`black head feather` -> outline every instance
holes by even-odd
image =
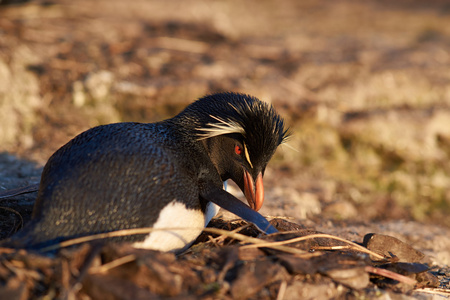
[[[275,151],[278,146],[285,141],[289,135],[283,119],[278,115],[272,106],[249,95],[227,92],[207,96],[198,100],[190,105],[182,112],[177,116],[185,119],[185,122],[189,122],[194,125],[199,140],[228,134],[241,136],[242,140],[246,145],[255,164],[262,166],[266,164]]]

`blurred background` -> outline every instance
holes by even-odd
[[[173,116],[189,103],[206,94],[221,91],[234,91],[250,94],[273,104],[291,127],[293,135],[288,144],[280,148],[270,164],[265,178],[266,202],[262,214],[291,217],[297,220],[329,219],[335,222],[370,222],[380,220],[410,220],[450,226],[450,112],[450,2],[442,0],[407,0],[385,1],[324,0],[242,1],[173,0],[169,1],[123,0],[32,1],[21,3],[2,0],[0,6],[0,159],[2,163],[18,160],[33,167],[11,164],[0,171],[3,187],[16,187],[9,180],[13,175],[23,179],[39,176],[40,169],[52,153],[80,132],[97,125],[123,121],[153,122]]]

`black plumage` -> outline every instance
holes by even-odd
[[[175,117],[164,121],[149,124],[139,123],[119,123],[95,127],[82,133],[62,147],[51,156],[44,168],[31,222],[9,241],[11,245],[39,249],[70,238],[124,229],[156,226],[160,224],[201,224],[201,219],[206,214],[210,215],[210,201],[231,210],[249,220],[258,222],[260,215],[251,211],[247,206],[222,189],[224,180],[233,179],[245,193],[251,207],[258,210],[262,203],[262,176],[266,166],[276,149],[288,136],[282,119],[271,106],[247,95],[231,93],[209,95],[193,103]],[[183,231],[171,234],[182,240],[180,244],[163,246],[164,240],[139,245],[143,247],[167,250],[179,250],[189,245],[202,230],[198,229],[185,237]],[[120,239],[140,243],[146,239],[146,235],[133,235]],[[172,207],[186,209],[182,217],[169,214]],[[164,214],[165,222],[160,221],[166,207],[168,214]],[[208,216],[202,226],[209,222]]]

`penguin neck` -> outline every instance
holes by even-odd
[[[193,139],[197,140],[199,133],[199,129],[204,127],[206,125],[206,121],[203,121],[208,117],[192,113],[180,113],[180,114],[170,119],[165,121],[171,124],[186,136],[190,137]]]
[[[190,161],[196,160],[196,166],[203,170],[198,173],[202,176],[208,176],[209,180],[213,179],[216,184],[222,186],[223,179],[217,165],[211,160],[210,151],[205,140],[199,138],[199,128],[205,127],[205,121],[202,120],[202,114],[186,113],[182,113],[174,117],[163,122],[165,129],[168,125],[173,129],[169,130],[173,133],[177,131],[177,142],[183,144],[185,149],[189,149],[187,154],[191,157]]]

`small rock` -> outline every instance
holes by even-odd
[[[353,289],[362,289],[368,286],[369,282],[370,282],[369,278],[369,274],[365,270],[363,266],[362,267],[348,268],[340,268],[327,271],[326,275],[333,279],[335,281],[340,283]]]

